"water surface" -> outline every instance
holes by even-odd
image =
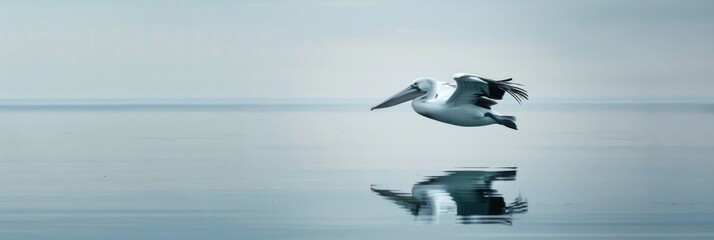
[[[323,239],[410,238],[414,239],[494,237],[518,239],[609,239],[613,238],[648,239],[714,239],[714,190],[709,186],[714,177],[714,141],[714,104],[672,104],[609,103],[497,105],[500,112],[518,116],[519,132],[500,126],[464,128],[442,124],[416,115],[406,106],[370,112],[369,104],[344,102],[339,104],[231,103],[155,103],[149,104],[126,103],[118,104],[5,104],[0,107],[0,239],[258,239]],[[489,178],[485,170],[510,168],[499,178]],[[412,213],[416,205],[421,213]]]

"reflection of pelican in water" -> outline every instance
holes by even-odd
[[[519,195],[511,203],[506,204],[504,197],[492,188],[492,182],[497,181],[514,181],[516,176],[516,168],[493,169],[448,171],[446,176],[431,177],[421,182],[414,184],[411,195],[391,190],[371,188],[376,193],[410,211],[417,219],[429,221],[433,220],[435,216],[445,213],[455,212],[460,223],[484,223],[511,224],[513,214],[523,213],[527,212],[527,201]]]

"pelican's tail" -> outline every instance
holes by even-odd
[[[518,130],[515,121],[516,121],[516,117],[515,116],[495,115],[489,112],[484,115],[487,117],[489,117],[493,119],[499,124],[515,130]]]

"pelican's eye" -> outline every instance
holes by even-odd
[[[413,83],[411,86],[412,89],[417,89],[415,90],[421,91],[421,88],[420,88],[418,83]]]

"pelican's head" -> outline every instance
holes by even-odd
[[[414,99],[423,95],[436,86],[436,80],[428,78],[420,78],[411,83],[408,87],[392,96],[381,103],[371,108],[371,110],[382,108],[385,108],[397,105],[410,100]]]

